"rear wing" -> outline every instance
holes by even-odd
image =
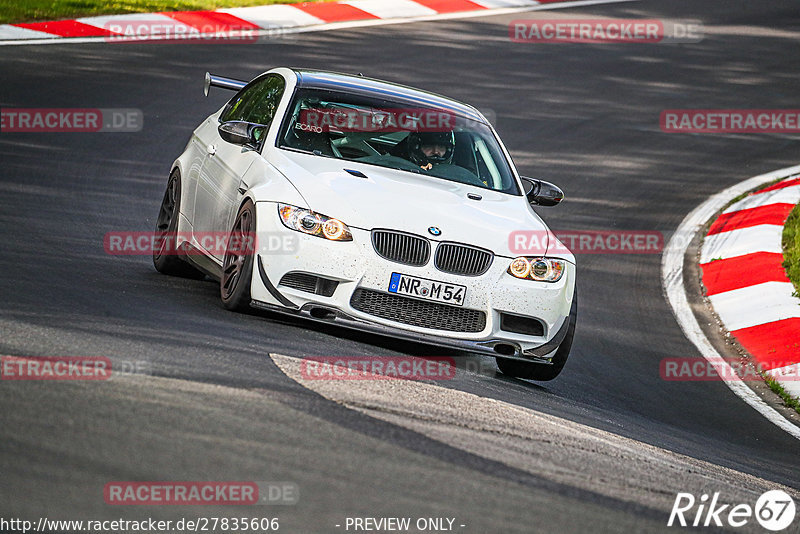
[[[217,87],[237,91],[242,89],[249,82],[213,75],[208,72],[205,73],[204,90],[204,95],[208,96],[210,87]]]

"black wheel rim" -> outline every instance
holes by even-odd
[[[236,289],[246,267],[248,257],[252,252],[252,247],[244,246],[247,242],[247,237],[251,235],[252,227],[252,218],[250,210],[244,210],[238,216],[233,229],[230,235],[228,244],[223,263],[223,270],[221,286],[223,299],[229,299]]]
[[[179,185],[178,180],[176,176],[172,176],[169,182],[163,198],[158,217],[156,226],[158,249],[153,256],[160,258],[164,253],[169,241],[166,237],[173,228],[173,223],[175,220],[175,214],[177,207],[177,201],[179,193],[178,189]]]

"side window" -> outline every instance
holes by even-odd
[[[283,76],[272,74],[258,80],[243,89],[228,105],[219,118],[223,122],[237,120],[266,125],[270,124],[274,117],[285,88]]]

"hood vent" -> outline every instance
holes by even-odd
[[[365,174],[357,170],[349,169],[344,169],[345,171],[346,172],[354,176],[361,178],[368,178]]]

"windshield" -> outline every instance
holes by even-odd
[[[419,106],[367,96],[315,89],[301,89],[296,92],[279,137],[278,146],[285,149],[301,151],[321,156],[368,164],[421,174],[456,182],[517,195],[519,191],[508,163],[491,129],[484,123],[465,117],[447,109]]]

